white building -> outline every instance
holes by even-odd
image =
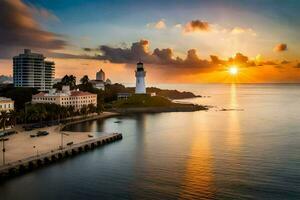
[[[111,84],[111,80],[110,79],[106,79],[105,81],[105,73],[102,69],[96,73],[96,80],[92,80],[88,81],[93,85],[93,87],[98,89],[105,90],[105,85],[109,85]]]
[[[0,112],[3,111],[8,111],[6,112],[13,110],[14,110],[14,101],[9,98],[4,97],[0,97]]]
[[[105,82],[96,80],[90,80],[92,81],[88,81],[93,85],[93,87],[104,91],[105,89]]]
[[[146,71],[144,69],[143,64],[144,63],[140,62],[138,63],[137,64],[137,68],[135,72],[136,81],[136,85],[135,92],[137,94],[146,94],[146,90],[145,81]]]
[[[96,80],[99,81],[103,81],[104,83],[105,79],[105,73],[102,69],[96,73]]]
[[[97,106],[97,96],[98,95],[87,92],[79,91],[70,91],[69,87],[67,86],[63,86],[63,90],[58,92],[53,89],[48,93],[41,92],[37,94],[32,96],[32,102],[33,104],[38,103],[52,103],[63,106],[74,106],[76,110],[80,109],[85,105],[94,104],[92,105]]]
[[[54,72],[55,66],[54,62],[46,61],[44,56],[42,54],[32,53],[30,49],[25,49],[23,54],[19,54],[18,56],[13,57],[13,81],[15,87],[26,87],[37,88],[41,91],[48,91],[52,88],[54,77]]]

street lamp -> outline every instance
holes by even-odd
[[[61,132],[61,150],[63,150],[63,132]]]
[[[36,155],[38,158],[38,150],[35,145],[34,147],[33,145],[34,150],[36,147]]]
[[[2,157],[3,163],[2,161],[3,165],[5,165],[5,150],[6,152],[5,145],[5,141],[6,141],[10,140],[7,138],[3,138],[1,139],[0,140],[1,142],[2,140]]]

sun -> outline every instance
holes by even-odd
[[[229,71],[230,75],[237,75],[238,73],[238,68],[236,66],[233,66],[229,67],[228,73]]]

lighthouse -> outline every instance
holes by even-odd
[[[136,80],[136,86],[135,93],[138,94],[146,94],[145,80],[146,72],[147,71],[144,71],[143,63],[142,62],[138,62],[137,64],[137,68],[135,72]]]

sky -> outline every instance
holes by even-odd
[[[91,79],[95,78],[95,73],[102,68],[113,82],[129,83],[134,81],[134,71],[136,63],[140,60],[144,63],[147,73],[147,83],[213,83],[236,82],[249,83],[300,82],[300,42],[299,38],[300,24],[300,1],[296,0],[202,0],[178,0],[170,1],[166,0],[154,1],[112,0],[108,1],[100,0],[0,0],[0,74],[12,75],[12,57],[22,52],[24,48],[29,48],[36,52],[42,53],[56,63],[56,78],[62,77],[66,74],[73,74],[79,78],[87,74]],[[231,74],[229,69],[238,68],[238,74]]]

